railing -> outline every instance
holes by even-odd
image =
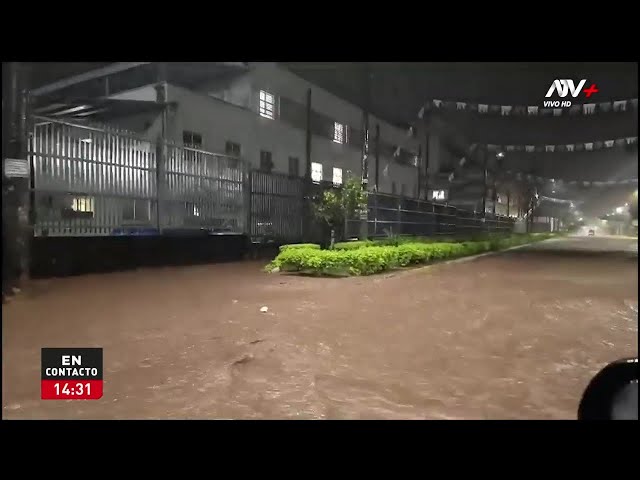
[[[511,232],[514,221],[508,217],[490,214],[483,215],[479,213],[463,210],[450,205],[436,203],[393,195],[372,192],[368,196],[368,208],[367,229],[369,238],[390,235],[451,236],[466,236],[478,233],[490,233]],[[347,227],[347,236],[358,236],[360,220],[350,220]]]
[[[43,117],[34,117],[34,127],[30,140],[34,225],[34,235],[39,236],[136,235],[155,234],[176,230],[245,233],[256,239],[266,238],[284,242],[295,242],[323,235],[322,226],[313,219],[309,203],[311,198],[334,186],[330,184],[306,184],[303,178],[259,171],[248,171],[242,159],[172,144],[160,144],[132,133],[104,126],[80,125]],[[514,223],[509,218],[460,210],[452,206],[404,197],[373,192],[368,195],[367,233],[371,238],[390,234],[436,236],[466,235],[474,233],[511,231]],[[361,220],[346,221],[345,232],[346,237],[359,236]]]

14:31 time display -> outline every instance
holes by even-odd
[[[61,394],[64,396],[91,396],[91,385],[89,382],[85,383],[81,383],[79,382],[74,384],[66,382],[62,383],[56,382],[54,385],[56,396],[61,396]]]

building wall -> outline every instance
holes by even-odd
[[[361,176],[361,136],[363,117],[361,109],[308,82],[274,63],[252,63],[252,71],[238,76],[218,79],[193,92],[173,85],[169,87],[169,100],[179,104],[169,123],[174,141],[180,141],[182,129],[202,133],[204,150],[224,152],[226,139],[242,145],[241,154],[255,168],[259,167],[261,149],[272,152],[273,172],[288,173],[289,157],[299,158],[299,175],[305,174],[306,148],[306,105],[308,88],[312,91],[312,113],[326,125],[336,121],[348,126],[348,144],[333,143],[331,129],[317,126],[312,136],[311,161],[323,164],[323,180],[332,180],[333,167],[343,168],[343,176],[349,171]],[[399,195],[403,189],[408,196],[417,193],[418,177],[417,168],[401,164],[394,160],[391,145],[401,145],[417,154],[420,140],[409,137],[406,130],[370,116],[369,123],[369,185],[373,188],[376,168],[375,139],[376,124],[380,127],[381,148],[378,171],[379,191],[390,193],[395,189]],[[277,96],[277,112],[274,120],[264,118],[259,115],[259,90],[265,90]]]

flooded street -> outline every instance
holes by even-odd
[[[38,281],[3,307],[3,414],[5,418],[152,419],[573,419],[581,394],[591,377],[605,364],[621,357],[637,355],[638,295],[637,239],[585,237],[550,241],[493,255],[372,277],[329,279],[264,274],[258,262],[152,269],[120,273]],[[40,401],[40,349],[44,347],[104,347],[104,397],[97,401]]]

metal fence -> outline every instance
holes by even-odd
[[[450,205],[436,203],[400,196],[371,192],[368,196],[368,209],[367,230],[369,238],[390,235],[450,236],[466,236],[478,233],[509,233],[513,227],[513,220],[508,217],[473,212],[460,209]],[[356,236],[359,230],[360,220],[352,220],[348,222],[347,236]]]
[[[242,159],[172,144],[161,144],[130,132],[103,126],[81,125],[44,117],[33,117],[34,125],[29,144],[31,167],[34,232],[35,236],[78,236],[155,234],[175,230],[198,230],[249,234],[253,239],[267,238],[283,242],[299,242],[317,236],[321,229],[309,218],[308,199],[328,188],[337,188],[331,184],[309,184],[302,178],[248,169]],[[510,218],[470,212],[446,205],[409,198],[372,192],[368,197],[368,236],[375,237],[390,234],[432,236],[511,231],[513,224]],[[353,219],[346,224],[346,236],[358,236],[361,222]]]
[[[241,159],[168,144],[159,149],[157,143],[132,133],[106,126],[88,126],[42,117],[33,117],[34,125],[29,144],[32,184],[32,198],[34,217],[34,236],[77,236],[157,233],[166,229],[188,229],[192,228],[229,231],[241,233],[246,230],[246,221],[243,184],[246,170]]]
[[[269,173],[253,170],[250,175],[250,220],[251,224],[250,231],[251,237],[255,239],[269,238],[287,242],[301,241],[303,237],[304,203],[304,179],[280,174]]]

